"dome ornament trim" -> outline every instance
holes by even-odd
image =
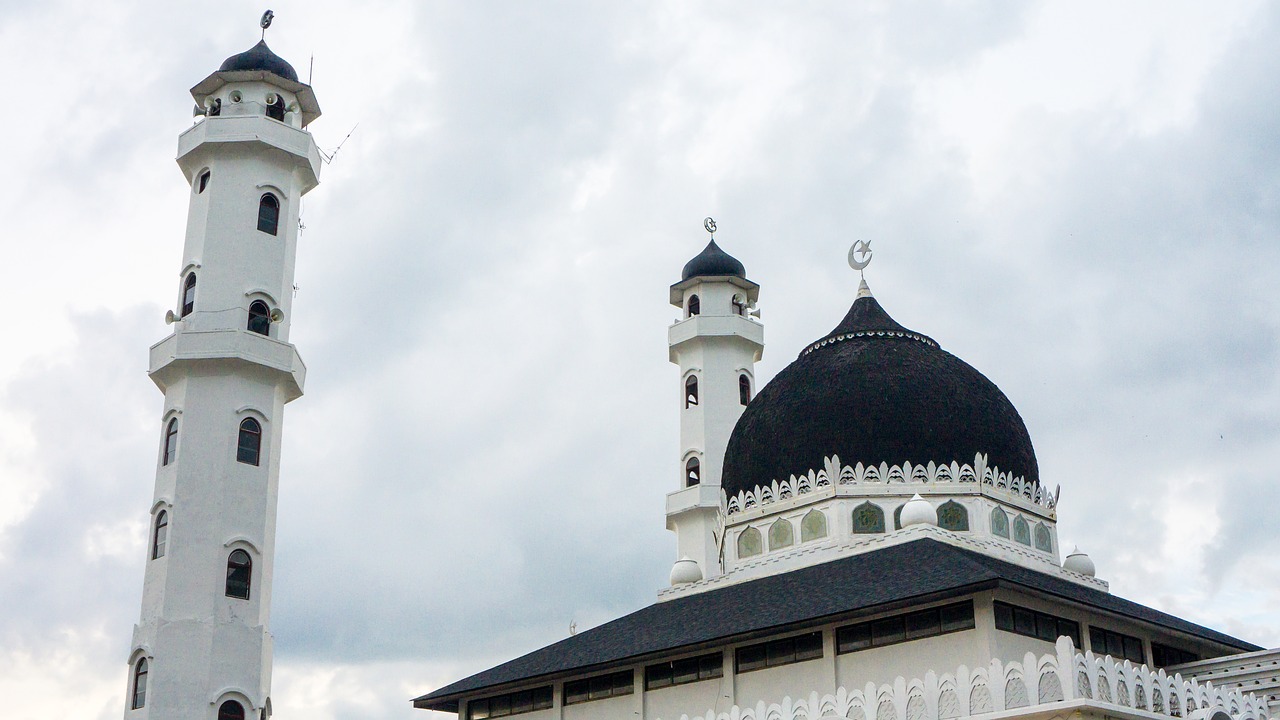
[[[972,464],[938,463],[914,464],[908,461],[898,465],[864,465],[861,461],[853,466],[842,464],[838,455],[824,457],[824,467],[781,481],[774,480],[769,486],[756,486],[752,491],[740,491],[736,496],[724,498],[725,515],[732,515],[812,492],[821,488],[868,484],[978,484],[1007,495],[1014,496],[1049,510],[1056,509],[1058,494],[1048,492],[1038,484],[988,464],[988,455],[977,453]]]

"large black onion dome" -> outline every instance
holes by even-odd
[[[709,243],[704,250],[688,262],[684,267],[682,273],[682,281],[693,277],[714,276],[734,276],[745,279],[745,268],[742,263],[720,249],[713,239]]]
[[[300,82],[297,73],[289,63],[272,52],[263,40],[247,51],[227,58],[219,68],[219,72],[248,71],[267,71],[294,82]]]
[[[721,483],[729,497],[824,467],[824,458],[837,454],[844,465],[956,463],[972,466],[978,453],[987,455],[987,465],[1038,484],[1038,467],[1030,437],[1018,412],[998,387],[970,365],[938,347],[934,340],[902,327],[870,296],[859,297],[835,331],[813,344],[760,391],[741,416],[728,443]]]

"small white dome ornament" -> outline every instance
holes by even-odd
[[[1096,576],[1096,568],[1090,557],[1086,554],[1080,551],[1078,547],[1073,547],[1072,551],[1065,559],[1063,563],[1063,568],[1076,573],[1090,577]]]
[[[699,567],[697,562],[686,556],[675,562],[670,573],[670,583],[672,586],[697,582],[703,579],[702,571]]]
[[[902,508],[900,515],[900,527],[905,528],[914,525],[938,525],[937,511],[930,503],[922,498],[919,494],[915,494]]]

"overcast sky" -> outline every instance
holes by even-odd
[[[1115,593],[1269,647],[1280,645],[1280,414],[1280,241],[1280,5],[1257,2],[520,3],[378,1],[347,4],[274,0],[269,45],[312,81],[325,115],[310,128],[330,152],[357,126],[304,204],[291,335],[309,368],[307,396],[287,407],[272,626],[276,642],[273,702],[280,719],[428,718],[408,700],[465,675],[653,602],[674,560],[674,537],[664,529],[663,494],[677,487],[678,370],[666,361],[667,288],[706,242],[701,218],[715,216],[719,241],[760,285],[767,346],[759,377],[770,378],[841,319],[857,289],[844,257],[854,239],[871,239],[877,252],[867,278],[887,312],[986,373],[1018,407],[1033,437],[1044,483],[1061,486],[1060,539],[1088,551]],[[162,316],[175,302],[189,189],[173,161],[177,135],[192,123],[189,88],[257,39],[261,3],[0,2],[0,58],[6,94],[0,167],[0,300],[8,309],[0,372],[0,685],[7,718],[120,718],[131,632],[138,617],[162,398],[145,375],[147,347],[169,333]]]

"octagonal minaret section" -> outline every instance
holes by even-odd
[[[198,122],[179,136],[177,162],[191,188],[185,240],[177,271],[176,301],[168,317],[174,333],[150,349],[149,375],[165,396],[158,426],[160,440],[140,619],[134,630],[124,715],[126,719],[259,718],[269,716],[272,648],[269,620],[284,405],[302,395],[306,368],[289,338],[300,199],[318,183],[321,156],[306,126],[321,114],[313,93],[291,66],[262,43],[230,59],[192,89]]]
[[[709,217],[704,224],[713,237],[704,250],[685,265],[681,281],[671,286],[670,303],[681,309],[684,316],[669,328],[670,361],[680,367],[678,404],[680,420],[680,447],[677,489],[667,495],[667,527],[677,534],[677,562],[670,577],[673,584],[717,577],[722,571],[721,541],[723,534],[721,478],[725,450],[734,427],[756,390],[755,367],[763,352],[763,328],[754,309],[760,287],[746,278],[744,265],[720,249],[714,238],[715,224]]]

